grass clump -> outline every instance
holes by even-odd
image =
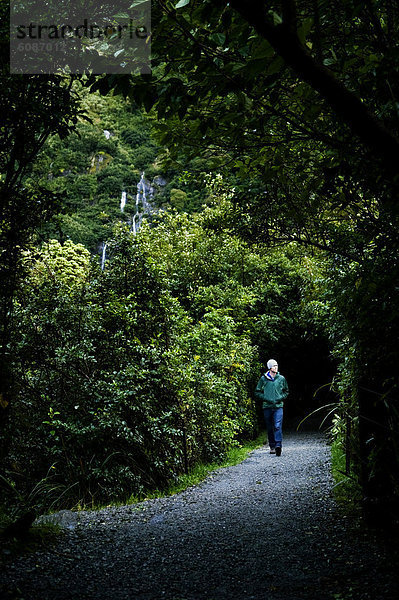
[[[359,483],[357,474],[352,467],[346,473],[346,459],[345,452],[340,441],[336,440],[331,443],[331,463],[332,473],[334,480],[333,491],[335,499],[339,507],[347,514],[359,515],[362,497],[361,488]]]

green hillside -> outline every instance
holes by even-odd
[[[118,220],[130,223],[136,210],[137,185],[144,171],[148,196],[156,208],[172,206],[179,211],[195,212],[199,210],[205,199],[203,176],[198,171],[205,161],[201,161],[201,165],[186,161],[183,176],[181,169],[182,165],[165,166],[162,148],[155,142],[153,120],[121,97],[103,96],[79,90],[84,116],[80,118],[75,132],[62,141],[57,135],[49,139],[33,167],[31,179],[57,194],[61,199],[62,212],[40,230],[40,235],[45,238],[68,239],[83,244],[93,252],[98,252],[102,243],[110,234],[113,224]],[[126,194],[126,208],[121,213],[121,198],[123,190]]]

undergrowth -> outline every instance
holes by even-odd
[[[362,495],[360,485],[356,475],[351,469],[348,475],[345,471],[346,467],[345,462],[345,453],[340,442],[336,440],[331,443],[331,463],[332,473],[334,480],[333,492],[336,501],[341,510],[347,514],[359,515],[361,510],[360,506]]]
[[[148,498],[153,498],[173,495],[181,492],[192,486],[196,485],[202,481],[213,471],[217,469],[224,468],[238,464],[244,460],[251,451],[263,445],[264,441],[264,434],[262,433],[255,440],[246,442],[240,446],[231,448],[221,463],[216,462],[205,464],[200,464],[193,468],[191,472],[180,476],[177,482],[172,483],[167,489],[162,491],[158,490],[145,497]]]
[[[148,499],[160,498],[174,495],[184,491],[190,487],[197,485],[201,482],[213,471],[238,464],[247,458],[249,453],[263,445],[265,440],[265,433],[261,432],[256,439],[248,441],[244,441],[238,446],[233,447],[229,450],[221,461],[203,464],[201,463],[196,466],[187,474],[180,475],[177,480],[173,482],[166,488],[148,491],[142,496],[133,495],[116,505],[129,505],[138,503]],[[88,509],[97,510],[106,507],[102,505],[100,506],[80,506],[79,509]]]

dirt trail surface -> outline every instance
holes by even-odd
[[[399,600],[399,593],[392,563],[392,554],[350,520],[339,515],[331,494],[332,482],[330,474],[329,450],[322,435],[310,433],[285,434],[282,457],[270,455],[266,446],[255,451],[240,465],[215,471],[201,484],[173,497],[146,501],[137,505],[77,513],[62,510],[58,517],[65,527],[65,535],[48,551],[41,551],[9,564],[1,580],[4,598],[31,600],[69,599],[112,600],[320,600]]]

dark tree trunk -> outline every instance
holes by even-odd
[[[399,469],[398,458],[395,448],[395,437],[397,433],[393,427],[393,422],[397,421],[392,410],[392,403],[395,399],[380,386],[384,378],[379,376],[377,381],[370,376],[363,379],[359,386],[359,447],[361,463],[361,480],[363,495],[363,507],[364,515],[370,525],[390,528],[399,526],[399,499],[398,495],[399,477]]]
[[[20,253],[19,247],[11,233],[6,240],[3,240],[2,249],[2,263],[0,267],[0,377],[0,461],[8,453],[9,439],[7,432],[7,428],[12,400],[13,381],[10,360],[11,353],[10,348],[11,337],[10,326],[12,316],[13,302],[14,297],[18,283],[18,264]]]

